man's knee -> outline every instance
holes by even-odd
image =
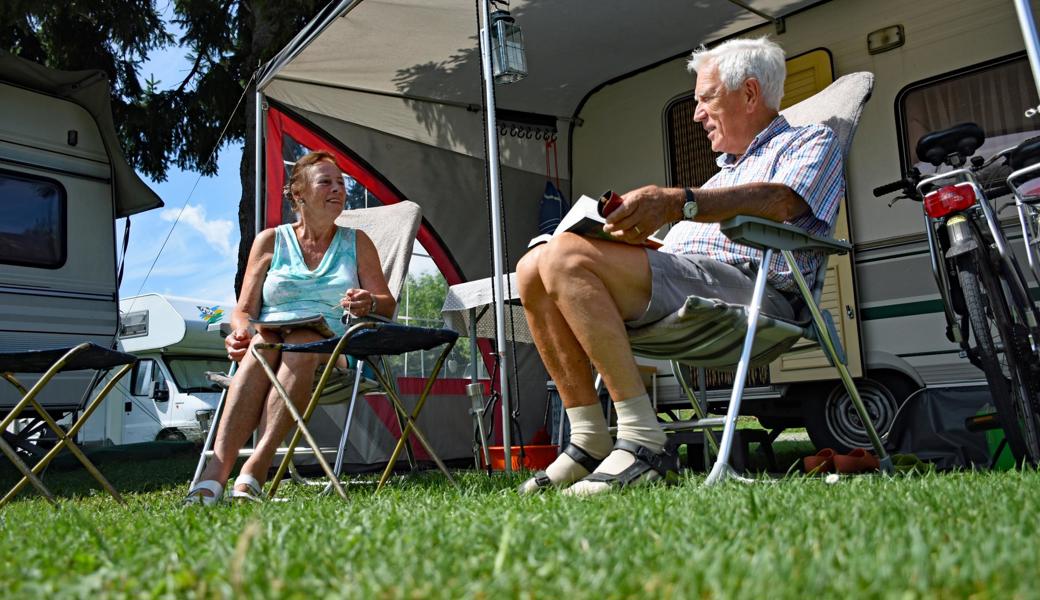
[[[600,257],[591,241],[581,236],[569,232],[556,237],[547,245],[539,260],[539,266],[543,284],[549,293],[553,294],[555,288],[573,280],[573,277],[582,273],[592,271],[594,264]]]
[[[519,261],[516,268],[517,280],[520,294],[523,297],[530,293],[535,289],[541,286],[539,264],[546,246],[542,244],[528,251]]]

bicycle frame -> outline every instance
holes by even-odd
[[[1040,225],[1040,212],[1023,201],[1023,195],[1019,186],[1026,181],[1040,177],[1040,162],[1015,171],[1007,178],[1007,182],[1014,195],[1017,213],[1022,231],[1027,260],[1036,282],[1040,285],[1040,259],[1037,247],[1040,241],[1037,236]]]

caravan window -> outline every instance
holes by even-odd
[[[226,358],[167,357],[164,360],[179,390],[186,393],[199,393],[212,392],[219,393],[223,390],[215,383],[208,379],[207,372],[224,373],[228,368],[228,362]]]
[[[63,186],[54,180],[0,170],[0,213],[3,217],[0,221],[0,263],[46,268],[60,268],[66,261],[66,192]]]
[[[1024,113],[1028,108],[1037,106],[1037,92],[1025,55],[1017,55],[983,63],[911,84],[902,90],[897,97],[896,106],[900,138],[901,162],[904,171],[916,166],[924,173],[935,172],[930,164],[918,162],[915,153],[916,142],[925,134],[965,122],[976,122],[985,132],[987,140],[977,153],[985,157],[1040,134],[1040,117],[1027,118]]]
[[[162,373],[158,370],[156,361],[151,359],[139,360],[132,371],[131,382],[132,395],[137,396],[151,396],[154,382],[164,380]]]

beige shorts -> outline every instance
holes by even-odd
[[[674,312],[685,303],[687,297],[695,295],[705,298],[715,298],[731,304],[750,304],[754,286],[754,273],[745,265],[729,265],[702,255],[682,255],[650,250],[646,250],[652,274],[651,297],[646,310],[641,317],[625,323],[627,327],[633,329],[651,324]],[[763,314],[789,320],[794,318],[794,311],[788,300],[779,292],[767,284],[762,304]]]

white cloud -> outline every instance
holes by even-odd
[[[202,235],[205,240],[214,247],[226,258],[235,258],[237,250],[232,244],[232,238],[234,230],[234,225],[230,220],[224,219],[207,220],[205,207],[197,205],[186,204],[182,212],[175,209],[164,209],[160,215],[164,221],[173,222],[178,220],[178,213],[180,213],[179,225],[187,225]],[[237,235],[233,236],[237,239]]]

